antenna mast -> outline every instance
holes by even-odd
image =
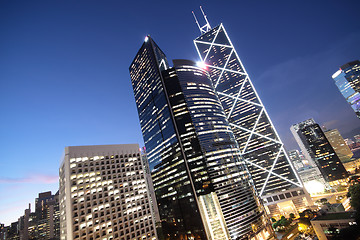
[[[202,6],[200,6],[200,9],[202,13],[203,17],[205,20],[206,24],[202,26],[201,27],[195,15],[194,11],[192,11],[192,13],[194,17],[196,23],[201,33],[202,34],[207,32],[212,29],[211,28],[211,27],[204,12],[202,8]]]

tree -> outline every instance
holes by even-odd
[[[357,211],[360,210],[360,184],[358,183],[359,184],[354,184],[350,186],[348,192],[347,196],[351,198],[350,201],[351,206]]]
[[[277,221],[273,223],[272,226],[275,231],[279,226],[279,221]]]
[[[347,196],[351,198],[350,200],[350,204],[355,211],[356,209],[355,220],[358,223],[355,225],[353,225],[349,227],[341,229],[337,239],[335,237],[335,240],[340,239],[356,239],[360,238],[360,177],[358,176],[352,176],[349,180],[350,186],[348,190]]]
[[[290,213],[290,215],[289,215],[291,219],[294,219],[295,218],[295,214],[294,213]]]
[[[273,216],[271,219],[271,220],[273,223],[277,221],[276,220]]]
[[[279,221],[280,224],[279,225],[284,227],[288,227],[286,226],[290,225],[291,221],[288,219],[286,219],[283,215]]]

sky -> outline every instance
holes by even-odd
[[[0,223],[10,224],[23,215],[30,202],[33,206],[38,193],[46,191],[56,192],[58,188],[58,169],[65,146],[137,143],[143,145],[142,137],[128,69],[146,35],[150,34],[169,59],[182,59],[199,60],[192,40],[201,35],[190,11],[194,11],[202,22],[199,6],[203,6],[212,28],[223,23],[255,87],[287,149],[299,148],[293,138],[289,129],[292,124],[311,118],[327,128],[336,128],[347,137],[359,133],[360,121],[337,89],[331,77],[343,64],[360,58],[360,24],[358,12],[360,2],[355,0],[331,1],[282,1],[242,0],[207,1],[195,0],[169,1],[94,1],[90,0],[66,1],[29,1],[5,0],[0,2],[0,210]]]

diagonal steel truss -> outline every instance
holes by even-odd
[[[216,70],[221,72],[216,77],[212,76],[213,83],[219,97],[226,97],[228,101],[231,101],[231,107],[226,110],[228,119],[233,130],[239,129],[250,134],[249,135],[245,144],[241,151],[242,154],[246,163],[254,168],[258,171],[260,170],[267,173],[267,176],[263,185],[261,186],[256,186],[257,190],[261,196],[266,195],[264,193],[270,178],[271,177],[276,177],[287,182],[299,187],[302,187],[301,181],[287,155],[282,142],[272,122],[247,73],[225,29],[222,24],[215,28],[211,29],[207,21],[207,31],[204,31],[204,27],[199,27],[202,35],[194,41],[198,53],[203,63],[203,65],[209,68],[209,72]],[[257,149],[249,149],[250,142],[253,136],[259,137],[268,141],[267,145],[258,146],[263,148],[273,144],[279,145],[278,152],[274,152],[275,158],[273,162],[265,168],[256,163],[256,160],[248,159],[244,157],[252,153],[255,157]],[[260,110],[257,114],[255,123],[252,127],[243,126],[246,124],[237,124],[230,121],[236,107],[239,103],[246,103],[255,106]],[[226,72],[242,76],[241,83],[237,90],[238,90],[237,94],[229,94],[220,89],[221,85],[225,83],[224,74]],[[211,59],[216,58],[215,54],[210,54],[214,46],[226,49],[231,50],[225,62],[224,66],[219,67],[215,64],[211,64]],[[274,172],[280,156],[284,157],[286,160],[286,164],[290,167],[295,179],[291,179]],[[266,124],[270,124],[276,138],[270,137],[256,131],[256,129],[259,125],[265,123],[260,119],[265,114]],[[252,90],[256,97],[257,102],[241,97],[245,87],[245,84],[250,84]],[[234,53],[238,62],[240,71],[233,70],[228,68],[230,59]],[[216,41],[220,32],[224,32],[226,36],[228,44],[222,44]],[[211,41],[207,41],[201,38],[211,31],[217,31],[212,33],[214,36]],[[199,46],[201,46],[203,50],[201,53]]]

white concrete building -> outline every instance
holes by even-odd
[[[59,174],[60,178],[60,228],[62,240],[97,240],[95,239],[108,240],[149,239],[153,240],[157,239],[155,228],[150,205],[150,200],[147,188],[139,147],[137,144],[123,144],[119,145],[77,146],[66,147],[62,161]]]

